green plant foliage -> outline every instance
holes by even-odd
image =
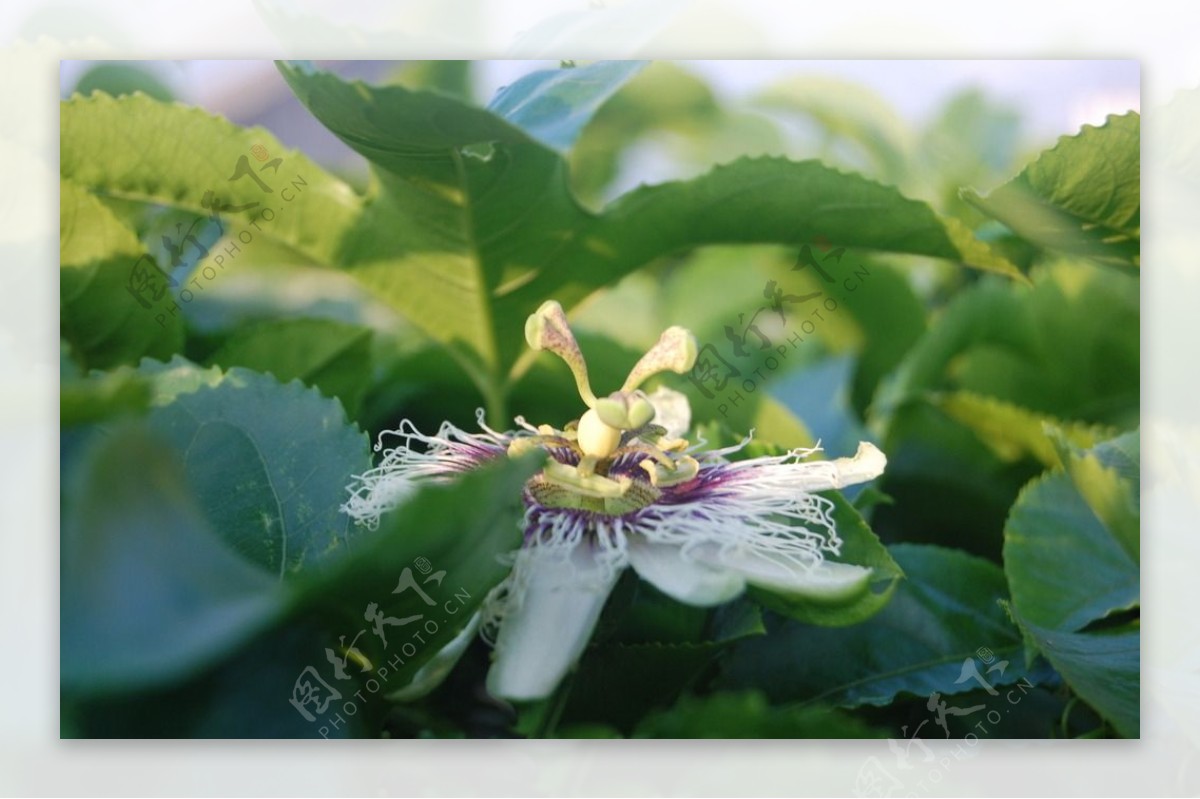
[[[262,128],[245,128],[179,101],[133,68],[96,68],[60,106],[61,735],[65,737],[866,737],[962,737],[978,710],[1005,711],[990,736],[1137,737],[1140,733],[1140,183],[1138,114],[1115,115],[1050,147],[1025,137],[1024,110],[974,90],[951,96],[917,128],[867,88],[801,70],[741,100],[713,88],[688,64],[583,61],[529,72],[488,98],[476,96],[483,72],[473,62],[412,62],[388,70],[383,85],[368,85],[304,63],[279,63],[280,108],[311,117],[362,157],[344,177]],[[535,352],[526,341],[525,319],[549,299],[566,309],[598,397],[615,390],[667,327],[684,326],[726,378],[719,388],[696,370],[655,374],[641,388],[682,391],[690,405],[689,441],[733,461],[819,447],[807,460],[852,456],[860,441],[875,442],[888,461],[878,479],[820,495],[842,545],[829,561],[871,568],[870,577],[784,594],[753,586],[714,606],[679,602],[624,565],[576,662],[545,698],[507,703],[488,693],[497,625],[519,613],[524,587],[511,567],[525,539],[538,456],[473,461],[481,452],[460,451],[463,470],[396,486],[397,506],[360,527],[345,510],[353,480],[381,464],[381,449],[407,443],[410,469],[425,470],[429,435],[450,442],[461,431],[566,428],[586,410],[572,374],[552,352]]]
[[[974,206],[1002,222],[1027,239],[1045,247],[1114,264],[1140,266],[1140,117],[1134,113],[1110,117],[1103,127],[1086,126],[1078,135],[1062,138],[1056,147],[1045,152],[1010,182],[984,196],[966,190],[962,196]]]

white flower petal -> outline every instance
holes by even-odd
[[[832,461],[837,470],[839,485],[829,486],[834,489],[865,482],[875,478],[882,474],[886,466],[887,460],[885,455],[874,445],[868,442],[860,442],[855,455],[851,458],[839,458]]]
[[[709,550],[700,556],[715,567],[730,569],[742,575],[749,584],[780,594],[819,601],[838,602],[850,600],[868,590],[872,569],[824,560],[814,564],[795,563],[786,558],[757,552]]]
[[[628,556],[631,564],[641,577],[669,596],[683,603],[699,606],[712,606],[724,603],[738,596],[745,589],[745,580],[738,574],[728,569],[716,569],[683,554],[679,546],[664,544],[654,544],[638,538],[631,537],[628,544]]]
[[[487,678],[488,691],[494,696],[515,701],[535,700],[548,696],[582,654],[620,570],[601,564],[585,543],[571,546],[533,546],[520,551],[514,575],[513,599],[500,624],[496,642],[494,660]]]
[[[477,633],[480,625],[481,614],[477,612],[459,634],[447,644],[419,669],[407,685],[389,695],[391,700],[404,702],[411,701],[421,698],[437,688],[455,666]]]
[[[656,411],[653,423],[667,429],[666,438],[682,438],[690,428],[691,422],[691,413],[689,401],[683,393],[664,387],[660,387],[646,397]]]

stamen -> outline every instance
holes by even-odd
[[[673,371],[680,374],[686,373],[694,366],[698,351],[696,341],[692,333],[683,327],[673,326],[662,333],[659,340],[639,361],[630,373],[621,391],[632,391],[653,375],[666,371]]]
[[[527,342],[534,351],[546,350],[555,354],[565,362],[573,373],[580,396],[589,408],[595,407],[596,399],[589,385],[586,363],[578,344],[572,333],[561,305],[557,301],[549,300],[540,306],[536,312],[528,317],[525,327],[525,334]]]

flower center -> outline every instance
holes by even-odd
[[[508,450],[514,455],[536,446],[548,450],[565,448],[573,454],[570,463],[552,457],[543,471],[528,482],[527,489],[534,500],[543,506],[584,510],[617,516],[649,506],[661,496],[661,488],[690,480],[700,471],[697,461],[684,453],[687,441],[666,439],[665,430],[652,424],[657,410],[639,386],[652,376],[667,370],[682,374],[693,367],[698,352],[693,334],[681,327],[667,328],[653,347],[635,365],[619,390],[599,399],[592,393],[585,360],[559,303],[549,300],[527,319],[525,330],[527,342],[534,351],[547,350],[561,358],[573,373],[580,398],[589,409],[562,432],[542,426],[538,435],[517,440]]]

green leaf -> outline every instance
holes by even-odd
[[[349,517],[340,512],[351,477],[370,468],[370,450],[364,435],[347,422],[339,403],[295,382],[282,384],[270,376],[235,367],[227,372],[203,370],[179,358],[168,364],[144,363],[138,372],[151,377],[156,395],[147,423],[173,443],[182,454],[186,473],[212,526],[242,555],[283,580],[297,570],[339,554],[348,547],[354,530]]]
[[[748,691],[737,693],[720,693],[702,697],[686,696],[669,709],[650,714],[639,723],[632,738],[724,738],[728,739],[749,738],[818,738],[823,739],[882,738],[883,734],[851,716],[824,708],[778,708],[770,706],[761,692]]]
[[[1116,426],[1136,424],[1140,396],[1139,309],[1138,281],[1134,277],[1085,265],[1062,263],[1035,271],[1033,289],[990,281],[982,282],[959,294],[878,389],[872,408],[871,428],[886,441],[885,452],[895,449],[887,431],[904,407],[928,401],[930,392],[966,390],[1053,417]]]
[[[740,160],[694,180],[637,189],[596,215],[584,211],[567,191],[563,157],[498,116],[439,95],[344,82],[332,75],[279,66],[300,100],[330,129],[374,164],[384,193],[369,207],[361,235],[345,253],[341,263],[421,329],[451,348],[485,394],[501,392],[524,348],[523,320],[550,296],[569,308],[598,288],[660,257],[706,244],[768,242],[797,245],[824,237],[830,244],[929,255],[1019,276],[957,222],[939,219],[926,205],[860,177],[837,172],[814,162],[794,163],[779,159]]]
[[[983,197],[970,189],[962,193],[966,201],[1015,230],[1018,234],[1045,247],[1110,263],[1139,266],[1140,260],[1140,117],[1136,112],[1109,116],[1103,127],[1085,126],[1078,135],[1062,137],[1054,148],[1046,151],[1012,180]]]
[[[69,181],[60,181],[60,321],[62,335],[86,368],[109,368],[116,365],[135,363],[141,356],[164,357],[181,348],[183,337],[182,317],[168,312],[169,296],[166,277],[146,254],[135,234],[94,197]],[[129,289],[135,268],[154,280],[165,296],[156,301],[151,293],[143,293],[140,301]]]
[[[585,66],[537,71],[526,75],[500,90],[487,106],[488,110],[525,131],[536,140],[551,148],[564,153],[570,149],[584,127],[602,104],[610,98],[617,90],[646,66],[645,61],[600,61]]]
[[[90,424],[124,414],[136,415],[149,407],[151,391],[147,382],[128,369],[103,373],[98,372],[87,377],[63,378],[60,384],[60,428],[65,428]]]
[[[1035,413],[1012,404],[966,391],[958,391],[932,398],[933,404],[958,422],[972,429],[1001,460],[1012,461],[1030,455],[1049,468],[1062,465],[1052,437],[1047,431],[1046,425],[1051,425],[1076,446],[1089,447],[1113,435],[1115,431],[1109,427],[1079,423],[1064,423],[1047,415]]]
[[[1068,431],[1054,430],[1054,438],[1064,465],[1077,490],[1098,518],[1109,530],[1135,562],[1140,562],[1140,434],[1135,431],[1102,443],[1077,441],[1071,438]],[[1081,451],[1081,447],[1093,447],[1090,451]]]
[[[1117,629],[1084,633],[1049,630],[1024,621],[1017,617],[1037,645],[1040,651],[1078,695],[1110,721],[1123,737],[1140,738],[1140,627],[1136,624],[1123,626]]]
[[[819,126],[825,137],[821,144],[824,151],[829,152],[835,139],[850,142],[859,150],[859,165],[867,167],[864,171],[894,185],[902,185],[908,175],[907,155],[911,148],[909,132],[901,119],[882,97],[860,84],[836,78],[809,75],[785,78],[767,87],[752,99],[753,104],[769,110],[801,115],[810,119]]]
[[[207,363],[225,368],[240,367],[271,374],[283,383],[297,380],[320,389],[325,396],[339,398],[350,416],[355,416],[363,395],[371,379],[371,331],[367,328],[324,319],[300,318],[275,320],[240,328],[207,359]]]
[[[1068,475],[1058,470],[1036,479],[1025,488],[1012,508],[1005,531],[1004,562],[1016,612],[1029,623],[1052,630],[1077,631],[1117,610],[1126,610],[1138,605],[1140,578],[1138,565],[1090,509]]]
[[[60,170],[63,178],[102,197],[170,207],[206,217],[213,212],[204,206],[207,193],[227,207],[251,207],[222,213],[223,228],[247,232],[240,247],[251,248],[256,235],[284,243],[309,262],[332,264],[345,236],[359,216],[361,200],[347,185],[327,173],[298,151],[285,149],[272,134],[261,128],[243,129],[197,108],[159,102],[140,94],[115,98],[95,93],[86,98],[77,95],[62,103],[60,121]],[[269,159],[282,158],[276,169],[251,152],[256,145],[262,145]],[[250,173],[234,178],[240,159],[245,158]],[[264,191],[250,174],[261,180],[269,191]]]
[[[1001,570],[989,562],[955,550],[924,545],[898,544],[889,549],[906,576],[896,589],[890,603],[869,621],[846,628],[824,628],[781,619],[768,624],[768,635],[738,643],[723,669],[723,684],[731,688],[755,688],[765,691],[772,702],[796,702],[845,706],[886,705],[904,693],[926,698],[935,691],[947,696],[981,688],[979,682],[962,676],[969,661],[991,686],[1007,684],[1027,676],[1020,636],[996,601],[1008,595]],[[974,662],[978,651],[989,648],[997,661],[1008,661],[1005,667],[989,673],[987,661]]]
[[[880,612],[892,598],[898,583],[904,576],[904,572],[852,504],[839,493],[831,491],[821,494],[834,504],[831,516],[842,542],[839,555],[827,557],[830,561],[872,568],[870,579],[854,596],[822,599],[814,597],[780,596],[763,589],[751,588],[750,593],[756,600],[772,610],[800,621],[815,625],[834,627],[858,624]]]
[[[320,618],[349,642],[360,629],[366,632],[356,645],[376,669],[376,677],[389,692],[406,686],[419,668],[457,635],[481,606],[488,593],[510,573],[504,556],[521,547],[523,506],[521,499],[523,486],[539,465],[531,458],[516,460],[505,459],[470,473],[450,484],[427,484],[400,507],[383,518],[377,531],[360,531],[349,554],[319,569],[306,569],[294,578],[292,611],[298,618]],[[407,623],[385,625],[386,646],[365,621],[364,610],[373,603],[383,616]],[[395,641],[412,643],[416,652],[394,645]],[[421,557],[427,561],[428,575],[421,567]],[[314,662],[322,659],[322,652],[314,651]],[[404,574],[410,574],[415,585],[405,582]],[[377,669],[386,665],[387,677]]]
[[[1012,508],[1005,530],[1004,566],[1012,592],[1012,613],[1033,644],[1060,673],[1074,691],[1127,737],[1139,736],[1140,624],[1136,619],[1140,593],[1140,572],[1137,560],[1139,536],[1135,481],[1139,462],[1137,433],[1131,433],[1081,452],[1056,435],[1066,469],[1050,472],[1028,484]]]
[[[175,99],[167,85],[151,70],[128,63],[99,63],[92,67],[79,78],[74,91],[83,95],[88,95],[94,92],[102,92],[114,96],[124,95],[139,92],[161,102],[169,102]]]
[[[174,452],[139,429],[119,429],[95,440],[96,444],[78,473],[77,493],[63,531],[61,593],[61,681],[65,693],[91,693],[161,684],[181,678],[216,661],[280,618],[285,610],[284,598],[271,578],[223,546],[189,493],[181,463]]]

